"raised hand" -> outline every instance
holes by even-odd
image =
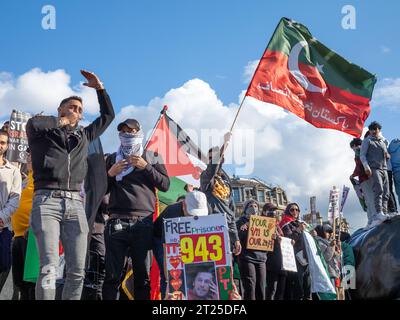
[[[102,83],[96,75],[92,72],[91,72],[84,70],[80,70],[81,74],[86,78],[87,82],[83,83],[85,86],[93,88],[97,90],[104,89],[103,83]]]
[[[232,132],[230,131],[226,133],[225,132],[224,139],[224,144],[228,144],[232,136]]]

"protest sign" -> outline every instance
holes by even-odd
[[[334,186],[330,191],[329,200],[328,215],[328,219],[331,224],[333,224],[333,221],[337,218],[339,217],[339,194],[340,196],[339,190]]]
[[[288,271],[297,272],[297,268],[296,263],[293,246],[291,242],[293,240],[289,239],[291,238],[281,237],[280,248],[281,246],[282,260],[282,269],[286,271]]]
[[[12,162],[27,163],[27,156],[26,151],[28,147],[28,141],[26,133],[26,124],[31,116],[27,113],[14,110],[13,109],[10,120],[9,132],[9,144],[7,152],[7,160]]]
[[[164,264],[167,271],[168,288],[174,299],[185,300],[227,300],[232,290],[232,272],[231,255],[229,247],[229,239],[227,226],[225,217],[219,213],[202,217],[185,217],[169,219],[164,219],[164,232],[165,236],[164,255]],[[204,285],[198,285],[201,281]]]
[[[257,250],[264,251],[273,251],[273,240],[272,238],[276,231],[276,219],[262,216],[251,215],[250,217],[247,242],[247,249]]]

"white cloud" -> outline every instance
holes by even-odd
[[[254,171],[249,175],[260,177],[264,180],[274,184],[280,185],[287,191],[289,199],[299,202],[303,209],[308,208],[309,196],[317,195],[317,206],[326,219],[329,191],[332,186],[342,187],[343,184],[349,185],[349,177],[354,168],[353,154],[349,146],[352,137],[338,131],[318,129],[278,107],[260,102],[251,98],[247,98],[235,126],[232,146],[240,140],[239,130],[253,129],[255,134],[254,157],[248,157],[247,161],[254,161]],[[167,104],[169,108],[169,115],[186,130],[195,134],[199,133],[201,129],[220,129],[216,141],[221,142],[223,133],[228,130],[238,109],[238,102],[225,105],[218,98],[214,90],[205,82],[199,79],[192,79],[177,89],[172,89],[163,97],[154,98],[147,106],[130,106],[123,108],[117,116],[118,120],[113,124],[113,128],[107,131],[103,139],[105,150],[113,151],[118,144],[117,135],[115,128],[118,122],[128,117],[132,117],[140,120],[146,130],[150,130],[154,124],[163,105]],[[365,215],[362,214],[355,195],[352,190],[345,209],[352,224],[356,228],[365,225]],[[201,142],[202,151],[206,151],[212,144]],[[232,147],[228,151],[227,157],[229,160]],[[239,95],[239,101],[243,94]]]
[[[254,61],[249,61],[247,65],[246,65],[244,69],[244,73],[243,77],[244,79],[244,83],[249,83],[251,80],[256,69],[258,65],[260,60],[252,60]]]
[[[91,115],[98,113],[98,105],[95,91],[80,84],[71,87],[70,80],[70,76],[63,70],[58,70],[45,72],[38,68],[35,68],[15,78],[11,73],[0,73],[0,118],[6,117],[11,113],[12,109],[27,110],[32,113],[38,113],[43,111],[47,114],[56,114],[60,101],[64,98],[73,95],[78,95],[83,98],[85,112]]]
[[[400,105],[400,78],[385,78],[377,84],[373,97],[372,104],[377,107],[387,107],[393,110],[398,110]]]

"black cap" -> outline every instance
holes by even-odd
[[[324,224],[323,227],[323,231],[327,233],[333,233],[333,231],[332,227],[328,224]]]
[[[139,123],[136,119],[126,119],[125,121],[120,123],[117,127],[117,130],[120,131],[121,131],[123,125],[125,125],[132,129],[135,129],[139,131],[141,128],[140,124]]]

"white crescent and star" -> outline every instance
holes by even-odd
[[[305,41],[301,41],[292,47],[289,55],[288,64],[289,70],[290,72],[300,84],[303,88],[310,92],[322,93],[323,94],[326,92],[327,88],[322,88],[311,83],[305,75],[300,71],[299,64],[299,55],[303,48],[305,49],[308,48],[308,43]],[[317,62],[316,67],[319,73],[324,73],[323,68],[324,66],[318,63]]]

